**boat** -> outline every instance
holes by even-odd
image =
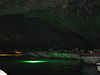
[[[100,71],[100,63],[96,63],[97,69],[99,73]]]
[[[93,51],[89,51],[85,54],[80,55],[80,59],[84,62],[88,64],[95,64],[99,62],[100,62],[100,50],[91,50]]]
[[[0,75],[8,75],[2,70],[0,70]]]
[[[84,62],[88,64],[97,64],[95,63],[100,62],[100,56],[98,55],[83,55],[85,56],[80,56],[80,59]]]

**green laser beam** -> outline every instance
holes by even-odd
[[[29,63],[37,63],[48,62],[46,61],[22,61],[20,62]]]

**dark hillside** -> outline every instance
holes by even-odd
[[[54,26],[56,25],[51,25],[45,22],[41,19],[37,17],[30,17],[32,18],[25,17],[21,15],[7,15],[5,16],[0,16],[0,47],[4,47],[19,48],[78,48],[76,47],[81,48],[93,48],[93,45],[88,41],[84,38],[80,36],[80,35],[73,32],[69,30],[65,29],[59,29],[61,28]]]

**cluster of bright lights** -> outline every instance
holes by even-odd
[[[46,61],[22,61],[20,62],[29,63],[37,63],[48,62]]]

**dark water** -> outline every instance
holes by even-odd
[[[83,66],[80,60],[75,60],[59,59],[34,59],[36,58],[27,59],[29,58],[25,59],[18,59],[20,58],[14,59],[4,59],[6,58],[0,60],[0,69],[4,70],[7,74],[8,72],[8,75],[34,75],[41,74],[50,75],[54,74],[57,75],[55,74],[64,75],[93,75],[93,73],[89,73],[89,70],[90,72],[92,67],[93,70],[91,71],[95,72],[94,75],[97,75],[98,72],[97,71],[95,67],[96,66],[89,65],[91,66],[87,65],[85,66],[84,64]],[[28,60],[33,60],[37,61],[38,60],[43,60],[48,62],[34,63],[27,63],[21,62],[21,61],[25,60],[23,61]]]

